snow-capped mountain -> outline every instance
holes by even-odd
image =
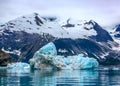
[[[62,29],[60,25],[59,25],[55,22],[50,22],[49,18],[48,20],[46,20],[38,15],[39,14],[35,13],[30,15],[20,17],[14,20],[10,21],[7,23],[3,25],[1,25],[0,31],[1,35],[4,30],[9,30],[10,32],[19,31],[28,32],[26,33],[32,34],[34,33],[41,34],[45,33],[53,35],[55,37],[62,37],[63,33],[65,37],[67,34],[64,30],[65,29]],[[3,29],[4,28],[6,29]]]
[[[114,54],[114,56],[116,55],[115,51],[112,50],[112,47],[116,45],[116,46],[119,45],[115,43],[113,39],[107,31],[105,30],[98,24],[94,21],[90,20],[91,21],[85,21],[80,20],[68,19],[64,21],[62,20],[57,20],[59,19],[52,17],[54,18],[44,17],[40,17],[40,15],[36,13],[33,14],[24,16],[23,16],[16,19],[12,20],[5,24],[1,25],[0,26],[0,49],[12,55],[18,61],[24,61],[28,62],[29,59],[33,56],[36,51],[46,44],[52,41],[56,46],[57,48],[57,52],[60,54],[66,55],[66,53],[61,53],[64,52],[68,51],[67,52],[68,55],[73,54],[85,53],[85,55],[89,55],[88,54],[92,56],[101,62],[109,62],[105,64],[114,64],[117,60],[118,62],[119,58],[115,58],[115,62],[110,62],[108,58],[108,57],[112,58],[113,61],[114,59],[114,57],[109,57]]]
[[[62,26],[67,32],[70,36],[74,36],[70,38],[90,38],[97,41],[98,42],[102,42],[113,41],[112,37],[111,37],[107,31],[105,30],[99,25],[94,21],[93,20],[87,21],[83,20],[85,21],[80,20],[82,21],[78,20],[76,21],[74,20],[68,19],[65,24],[65,22],[62,23]]]
[[[120,51],[120,29],[120,25],[119,24],[117,25],[113,25],[109,27],[105,27],[105,28],[109,33],[114,41],[115,42],[118,44],[119,44],[118,46],[117,44],[117,47],[112,46],[114,47],[112,47],[114,51],[115,50]]]
[[[88,21],[73,20],[69,19],[62,23],[61,22],[63,21],[57,21],[57,19],[53,21],[49,21],[53,19],[48,18],[44,18],[40,17],[40,15],[36,13],[29,15],[20,17],[14,20],[12,20],[7,23],[3,25],[1,25],[0,29],[0,33],[1,35],[4,31],[5,30],[9,30],[11,32],[15,32],[20,31],[25,32],[31,34],[38,33],[36,34],[41,34],[46,33],[58,38],[70,38],[74,39],[81,38],[85,38],[90,37],[94,39],[95,39],[95,36],[97,41],[102,41],[103,39],[103,37],[101,40],[101,37],[106,35],[107,36],[108,36],[110,35],[106,32],[108,31],[103,30],[97,23],[91,20],[87,22]],[[104,38],[104,41],[107,40],[105,41],[109,40],[112,41],[112,38],[110,37],[104,37]],[[101,32],[104,32],[102,35]],[[107,38],[106,40],[105,38],[106,38]]]
[[[116,25],[114,29],[114,32],[113,33],[115,38],[120,40],[120,25]]]

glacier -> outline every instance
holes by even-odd
[[[96,59],[92,58],[86,57],[82,54],[81,54],[70,56],[64,57],[66,56],[57,55],[57,51],[55,46],[54,43],[51,42],[41,48],[34,54],[33,58],[29,60],[30,64],[30,65],[32,68],[41,69],[52,69],[50,70],[55,69],[74,69],[72,70],[77,69],[88,69],[97,68],[99,65],[98,61]]]

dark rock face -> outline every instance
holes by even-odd
[[[57,18],[55,17],[41,17],[46,20],[53,21],[57,20]]]
[[[116,30],[114,31],[118,31],[116,32],[120,31],[120,24],[116,26]]]
[[[109,33],[105,30],[99,25],[95,22],[94,23],[91,21],[88,22],[91,23],[93,25],[93,29],[98,33],[96,34],[98,35],[89,37],[97,41],[98,42],[104,42],[113,41],[113,40]]]
[[[54,40],[54,37],[50,36],[52,35],[46,34],[41,34],[43,35],[35,34],[30,34],[22,31],[18,31],[10,32],[9,30],[5,30],[3,34],[1,35],[0,36],[0,49],[4,48],[5,50],[10,51],[18,50],[20,53],[20,55],[18,55],[15,53],[9,54],[14,57],[15,60],[16,58],[16,61],[23,61],[28,62],[29,60],[39,48],[40,48],[51,41]]]
[[[76,40],[70,39],[57,39],[59,40],[55,40],[54,43],[57,49],[58,56],[59,55],[63,55],[65,56],[70,55],[74,55],[82,53],[86,56],[96,58],[99,62],[100,64],[105,65],[112,65],[119,64],[120,60],[118,56],[118,52],[117,54],[116,51],[114,51],[105,46],[103,46],[92,40],[84,39],[74,39]],[[106,53],[110,53],[103,58],[102,56],[106,54]]]
[[[116,25],[115,30],[116,28],[115,32],[117,32],[114,36],[114,37],[119,38],[120,38],[120,24],[118,25]]]
[[[61,26],[63,27],[70,28],[71,27],[75,27],[75,25],[70,23],[70,17],[67,21],[67,24]]]
[[[120,34],[115,34],[114,37],[119,38],[120,38]]]
[[[102,54],[105,54],[103,53],[108,51],[108,49],[103,46],[102,46],[98,44],[94,41],[86,39],[74,39],[76,40],[70,39],[57,39],[59,40],[55,40],[54,43],[57,49],[57,51],[59,55],[63,55],[67,53],[65,52],[59,52],[59,50],[65,50],[69,52],[69,55],[79,54],[84,52],[85,54],[86,52],[89,53],[96,54],[98,56]]]
[[[8,63],[11,63],[15,61],[10,55],[6,53],[1,50],[0,51],[0,66],[7,66]]]
[[[43,24],[42,20],[36,15],[35,17],[35,21],[37,25],[41,26],[41,24]]]
[[[74,27],[76,25],[72,24],[65,24],[67,25],[63,25],[62,27],[67,27],[65,28],[70,27]]]

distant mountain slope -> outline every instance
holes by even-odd
[[[106,65],[110,65],[119,64],[120,62],[120,58],[119,60],[120,54],[120,52],[117,52],[111,49],[106,46],[101,45],[96,42],[92,40],[86,39],[74,39],[76,40],[72,39],[59,39],[57,40],[56,40],[53,42],[55,45],[56,46],[58,55],[65,55],[63,56],[72,55],[77,55],[81,53],[83,53],[85,56],[92,57],[96,58],[99,62],[101,64]]]

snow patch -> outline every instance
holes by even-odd
[[[1,50],[7,53],[11,54],[15,54],[19,56],[20,56],[21,52],[18,50],[8,51],[10,50],[6,50],[5,51],[4,46]]]

